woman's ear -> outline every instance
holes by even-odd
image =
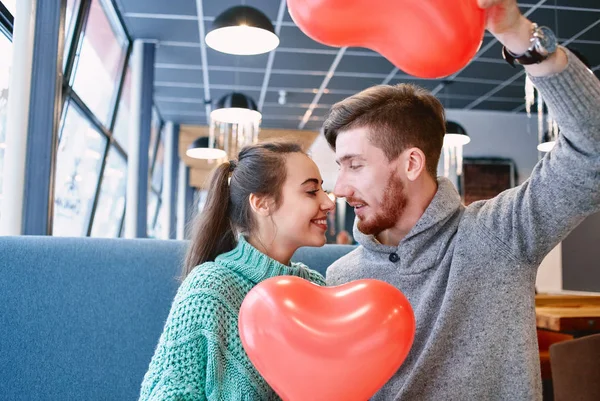
[[[273,205],[274,203],[272,198],[268,196],[260,196],[253,193],[249,195],[249,202],[252,209],[254,213],[256,213],[261,216],[266,217],[270,216],[273,211]]]

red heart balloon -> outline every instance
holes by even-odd
[[[280,276],[266,280],[255,287],[248,293],[241,307],[239,318],[239,331],[243,346],[255,367],[275,391],[286,401],[331,401],[335,400],[354,401],[366,401],[390,379],[405,359],[413,342],[415,331],[415,318],[409,302],[399,290],[391,285],[377,280],[361,280],[334,287],[321,287],[300,278],[291,276]]]
[[[331,46],[349,46],[366,47],[378,52],[401,70],[412,75],[425,78],[437,78],[450,75],[465,67],[477,52],[481,45],[485,28],[485,11],[479,8],[476,0],[301,0],[287,0],[289,12],[296,25],[308,36],[321,43]]]

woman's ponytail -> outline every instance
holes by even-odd
[[[212,176],[205,206],[194,224],[190,247],[186,256],[182,274],[182,280],[198,265],[208,261],[213,261],[217,255],[234,249],[236,245],[236,237],[232,223],[229,217],[230,199],[229,177],[231,170],[231,163],[223,163],[217,167]]]

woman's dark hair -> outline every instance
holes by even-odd
[[[234,249],[237,243],[237,231],[249,234],[255,231],[255,223],[249,201],[250,194],[273,197],[276,207],[280,205],[282,187],[287,175],[285,159],[288,153],[304,153],[298,144],[285,142],[273,142],[247,146],[241,150],[236,161],[226,162],[217,167],[212,176],[205,206],[194,223],[190,247],[187,253],[182,274],[182,280],[197,266],[208,261],[213,261],[220,254]]]

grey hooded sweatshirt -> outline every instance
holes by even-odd
[[[568,50],[569,65],[566,70],[554,76],[531,78],[546,101],[561,130],[557,145],[538,163],[529,179],[521,185],[506,191],[491,200],[476,202],[465,208],[453,184],[440,177],[436,195],[418,222],[397,247],[385,246],[354,228],[354,235],[361,246],[333,264],[327,271],[327,285],[336,285],[359,279],[372,278],[391,283],[404,293],[414,309],[417,325],[415,341],[405,362],[388,383],[374,396],[372,400],[541,400],[541,379],[536,331],[534,287],[537,270],[543,258],[587,216],[600,210],[600,81]]]

